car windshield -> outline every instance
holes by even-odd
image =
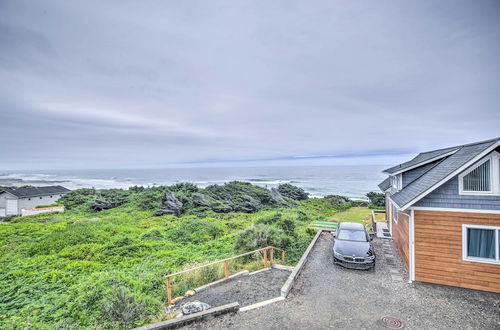
[[[341,229],[338,234],[337,239],[342,240],[359,241],[366,242],[367,240],[366,235],[364,230],[345,229]]]

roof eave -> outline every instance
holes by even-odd
[[[5,193],[10,194],[10,195],[15,197],[18,198],[19,198],[19,197],[12,193],[8,191],[4,190],[2,190],[1,192],[0,190],[0,194]]]
[[[458,151],[461,148],[458,148],[454,150],[449,152],[435,157],[422,162],[416,164],[409,167],[405,168],[402,169],[392,173],[386,172],[386,169],[382,172],[389,175],[397,175],[402,173],[433,162],[451,155]]]
[[[403,211],[407,209],[433,191],[451,179],[455,176],[459,174],[473,164],[500,146],[500,139],[482,152],[463,165],[441,180],[437,183],[432,186],[412,200],[399,208]],[[395,204],[399,206],[396,202]]]

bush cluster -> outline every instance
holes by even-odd
[[[370,202],[370,206],[376,208],[385,208],[385,197],[384,193],[370,192],[366,194]]]
[[[202,215],[209,211],[217,213],[228,213],[232,212],[247,213],[253,213],[263,209],[275,207],[293,207],[300,201],[306,200],[308,196],[304,190],[289,184],[280,185],[277,189],[271,190],[244,182],[233,181],[222,185],[212,185],[205,188],[199,188],[195,185],[190,183],[181,183],[170,186],[147,187],[135,186],[127,190],[117,189],[98,190],[92,189],[78,189],[63,196],[58,202],[69,210],[78,210],[85,212],[90,210],[98,212],[124,205],[130,205],[142,210],[153,210],[158,215],[171,215],[180,216],[181,214]]]

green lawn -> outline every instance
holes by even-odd
[[[365,225],[370,224],[371,211],[372,210],[364,207],[353,207],[345,211],[337,213],[332,216],[327,218],[326,221],[349,222],[361,223]]]
[[[386,220],[386,214],[384,213],[375,213],[376,218],[377,222],[385,222]]]

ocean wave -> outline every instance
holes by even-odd
[[[244,179],[244,181],[253,183],[258,184],[263,184],[276,185],[288,183],[289,183],[293,182],[289,180],[277,179]]]

